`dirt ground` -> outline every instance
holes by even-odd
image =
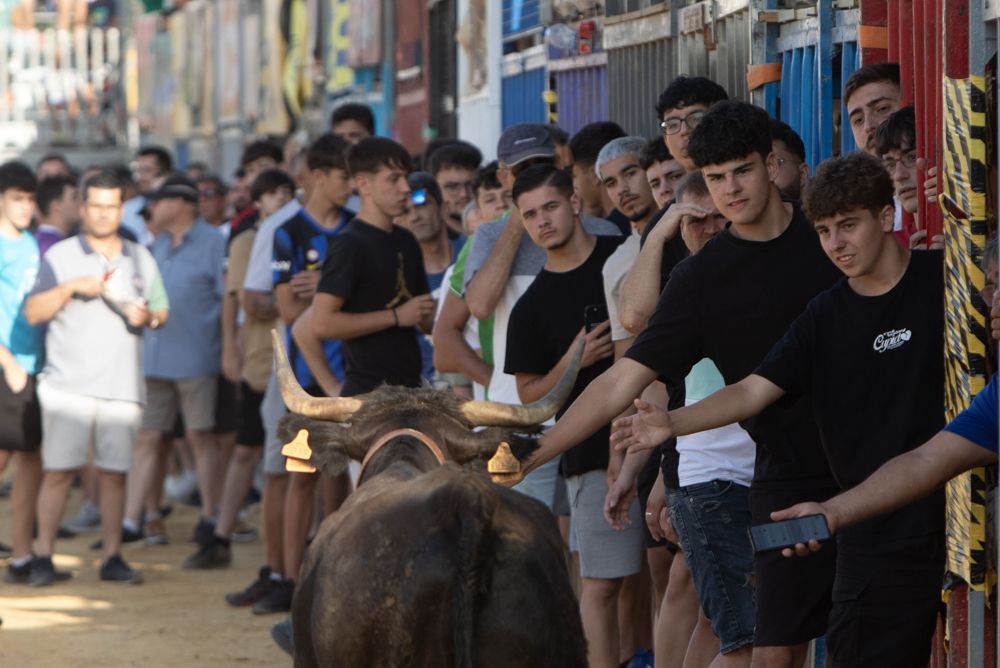
[[[96,536],[88,534],[56,542],[55,566],[73,571],[73,580],[40,589],[0,582],[0,666],[49,667],[132,667],[291,666],[291,659],[272,642],[269,631],[272,624],[282,619],[281,615],[254,616],[248,608],[234,609],[223,600],[224,593],[242,589],[254,579],[263,560],[263,539],[247,544],[233,544],[233,566],[228,569],[209,571],[184,571],[180,566],[183,559],[195,549],[187,542],[197,518],[197,509],[178,505],[166,522],[171,544],[164,546],[131,545],[123,549],[124,558],[134,567],[143,570],[146,582],[138,587],[100,582],[98,575],[100,554],[87,548]],[[9,543],[10,504],[8,499],[0,499],[0,541]],[[74,490],[65,517],[74,516],[80,491]],[[256,516],[248,518],[258,527]]]

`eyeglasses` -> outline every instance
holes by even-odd
[[[904,153],[898,161],[889,157],[884,157],[883,162],[887,170],[890,174],[894,173],[898,164],[902,164],[905,169],[910,169],[914,168],[917,162],[917,155],[915,149]]]
[[[699,110],[691,113],[681,119],[676,117],[663,120],[659,125],[666,135],[670,135],[678,133],[682,129],[682,124],[686,124],[689,130],[694,130],[706,114],[707,112],[703,110]]]

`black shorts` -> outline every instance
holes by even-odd
[[[661,457],[659,448],[657,448],[647,461],[637,478],[637,493],[639,500],[640,508],[643,512],[643,519],[648,500],[660,470],[660,461]],[[672,553],[676,554],[678,546],[669,541],[655,539],[650,532],[647,524],[643,520],[642,525],[644,544],[647,549],[659,547],[665,547]]]
[[[221,374],[218,379],[218,389],[216,398],[215,419],[215,425],[213,430],[214,434],[229,434],[237,431],[238,419],[238,404],[239,398],[237,385],[227,380]]]
[[[835,543],[831,540],[818,552],[804,558],[785,558],[779,550],[755,553],[753,565],[753,579],[757,609],[754,646],[792,646],[807,642],[825,633],[832,604],[831,597],[837,554]],[[840,492],[839,488],[824,485],[802,490],[782,490],[751,488],[749,497],[752,525],[771,522],[770,513],[804,501],[825,501]]]
[[[260,409],[264,394],[254,391],[246,382],[241,382],[239,393],[239,413],[237,423],[237,432],[236,443],[245,446],[263,446],[265,439],[265,432]]]
[[[26,386],[18,393],[13,393],[0,372],[0,450],[19,452],[36,452],[40,450],[42,431],[40,409],[36,394],[36,376],[28,376]]]
[[[870,666],[907,668],[928,665],[936,622],[940,607],[945,553],[943,535],[891,541],[872,540],[878,552],[866,553],[850,545],[840,546],[833,590],[833,605],[827,633],[828,650],[835,668]]]

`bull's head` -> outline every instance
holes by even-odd
[[[537,432],[539,425],[552,417],[568,398],[576,379],[583,350],[583,341],[579,344],[569,365],[551,391],[538,401],[522,406],[490,401],[464,400],[451,393],[425,389],[383,387],[365,395],[347,398],[314,397],[307,394],[294,377],[281,341],[276,331],[272,335],[278,384],[285,404],[294,415],[284,422],[281,437],[289,439],[282,451],[287,457],[289,470],[341,469],[347,458],[363,460],[371,446],[390,430],[402,427],[417,429],[444,446],[449,458],[459,463],[488,460],[488,470],[497,482],[516,481],[522,475],[520,465],[511,448],[522,455],[529,448],[527,432]]]

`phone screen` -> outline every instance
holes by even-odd
[[[794,546],[797,543],[806,543],[811,540],[825,540],[830,538],[830,533],[824,515],[817,514],[794,519],[757,525],[750,528],[750,538],[755,552],[771,550]]]

